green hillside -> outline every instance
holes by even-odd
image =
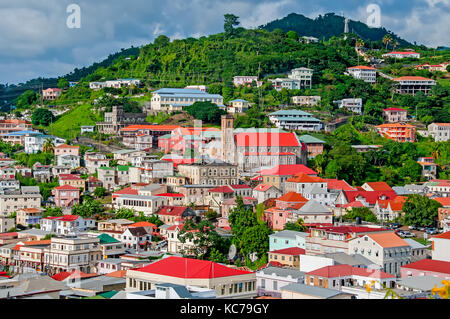
[[[260,26],[261,29],[272,31],[278,28],[286,32],[292,30],[298,33],[299,36],[312,36],[321,39],[325,38],[327,40],[334,36],[336,37],[341,35],[344,31],[344,17],[332,13],[328,13],[323,16],[319,15],[316,19],[311,19],[300,14],[292,13],[281,19],[270,22],[264,26]],[[383,37],[388,33],[392,36],[393,39],[398,41],[400,46],[407,46],[412,44],[408,42],[398,37],[398,36],[382,27],[378,28],[372,28],[361,22],[352,20],[349,20],[349,32],[354,32],[364,40],[377,41],[381,42]]]
[[[101,117],[92,111],[92,106],[89,104],[83,104],[76,107],[72,110],[64,114],[54,122],[52,126],[48,128],[49,132],[54,135],[62,137],[66,139],[70,138],[71,131],[72,129],[72,137],[74,137],[76,133],[80,134],[81,126],[88,125],[95,125],[95,123],[103,120]]]

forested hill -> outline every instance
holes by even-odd
[[[300,36],[312,36],[321,39],[325,38],[326,40],[334,36],[340,36],[344,31],[344,17],[332,13],[328,13],[323,16],[319,15],[316,19],[311,19],[300,14],[292,13],[281,19],[275,20],[258,28],[272,31],[278,28],[286,32],[293,30]],[[388,33],[392,36],[393,39],[398,41],[400,46],[406,46],[412,44],[400,38],[396,35],[383,27],[379,28],[372,28],[361,22],[352,20],[349,20],[349,31],[357,34],[364,40],[379,41],[381,42],[383,37]]]
[[[44,89],[57,86],[58,78],[40,78],[32,79],[21,85],[13,85],[5,86],[0,84],[0,101],[11,101],[27,90],[32,89],[30,90],[38,91],[41,87]],[[90,74],[100,67],[109,67],[117,58],[121,57],[138,56],[140,48],[131,46],[131,48],[121,50],[121,51],[111,54],[105,59],[103,61],[94,63],[88,67],[76,68],[73,71],[66,75],[61,75],[68,80],[76,82]]]

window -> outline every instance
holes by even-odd
[[[264,289],[265,289],[265,279],[261,279],[261,288]]]
[[[278,282],[277,281],[273,281],[273,290],[278,290]]]

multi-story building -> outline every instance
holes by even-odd
[[[323,123],[319,120],[315,118],[309,113],[299,110],[280,110],[269,114],[269,118],[272,123],[276,125],[276,127],[283,129],[291,130],[314,131],[320,131],[323,127]]]
[[[6,216],[21,209],[32,208],[40,209],[41,205],[42,197],[39,192],[39,188],[37,186],[37,192],[35,191],[28,192],[26,187],[22,187],[20,192],[13,192],[6,194],[0,194],[0,215]]]
[[[413,51],[393,51],[382,55],[382,57],[387,58],[395,58],[399,59],[406,58],[415,58],[419,59],[421,54]]]
[[[334,101],[332,102],[337,103],[339,109],[340,108],[344,108],[349,111],[358,114],[362,114],[363,103],[361,98],[348,98],[340,100]]]
[[[308,159],[312,159],[318,155],[323,153],[324,145],[326,142],[324,141],[309,135],[302,135],[298,137],[299,141],[303,144],[306,145],[306,148]]]
[[[80,216],[76,215],[64,215],[62,216],[54,216],[42,218],[40,222],[41,228],[42,230],[55,233],[59,235],[66,236],[73,236],[79,234],[77,233],[88,231],[86,230],[95,228],[95,219],[84,218]]]
[[[379,134],[384,137],[390,139],[394,140],[398,142],[415,142],[416,132],[415,126],[409,124],[403,123],[392,123],[390,124],[384,124],[376,126]]]
[[[292,99],[292,103],[298,105],[314,106],[318,104],[321,100],[321,96],[293,96]]]
[[[230,164],[226,163],[210,163],[208,164],[181,164],[177,166],[179,174],[187,178],[189,184],[214,185],[220,186],[225,185],[231,185],[238,184],[238,178],[237,165]]]
[[[59,177],[59,182],[60,186],[70,185],[71,186],[75,188],[81,189],[85,192],[86,185],[86,181],[79,176],[81,175],[75,174],[61,174],[57,177]]]
[[[211,94],[198,90],[188,89],[166,88],[162,88],[152,93],[151,103],[150,106],[150,110],[157,111],[177,111],[181,111],[185,107],[193,104],[196,102],[205,102],[207,101],[215,104],[221,107],[225,107],[223,104],[223,97],[218,94]]]
[[[0,219],[0,233],[5,233],[9,231],[11,229],[15,227],[15,222],[13,218],[9,218],[5,216],[1,216]],[[28,224],[25,225],[28,226]]]
[[[123,106],[112,106],[112,112],[104,112],[104,121],[96,123],[97,131],[101,133],[108,134],[113,134],[118,135],[120,130],[121,129],[133,124],[145,124],[146,114],[144,113],[127,113],[123,112]]]
[[[237,87],[241,85],[245,85],[249,86],[254,82],[255,82],[257,87],[259,87],[262,85],[262,81],[258,81],[258,77],[256,76],[234,76],[233,78],[233,82],[236,87]]]
[[[80,188],[74,187],[70,185],[65,185],[63,186],[56,187],[52,190],[52,194],[54,197],[55,206],[63,208],[64,210],[69,208],[80,202]]]
[[[154,289],[156,284],[161,283],[171,283],[186,286],[204,287],[210,289],[214,289],[216,293],[216,297],[221,299],[242,298],[251,298],[256,297],[257,293],[256,284],[256,277],[255,273],[231,268],[221,264],[216,263],[209,261],[171,256],[138,269],[127,271],[126,280],[126,291],[138,291]]]
[[[94,273],[97,262],[102,259],[102,251],[100,247],[100,239],[97,237],[91,237],[65,238],[53,237],[51,240],[50,246],[44,249],[44,269],[50,274],[55,274],[64,271],[73,271],[77,270],[88,273]]]
[[[305,277],[305,273],[295,269],[290,269],[278,267],[269,267],[271,266],[259,270],[256,272],[258,296],[269,296],[275,298],[281,298],[281,288],[289,284],[294,283],[299,283],[303,284]]]
[[[114,167],[107,167],[103,166],[105,167],[100,167],[97,169],[98,175],[98,180],[102,182],[104,189],[105,187],[108,191],[114,188],[117,184],[116,183],[116,171]]]
[[[122,208],[126,208],[131,209],[137,212],[143,212],[145,216],[150,216],[155,213],[163,206],[168,204],[167,198],[160,196],[135,195],[134,195],[123,194],[116,197],[116,204],[118,209]]]
[[[404,122],[407,121],[407,110],[399,108],[392,107],[392,108],[383,109],[383,113],[382,116],[384,121],[388,123]]]
[[[96,173],[98,168],[103,167],[109,167],[109,159],[107,159],[105,154],[94,152],[86,152],[84,158],[84,162],[89,174],[93,174]]]
[[[227,109],[228,112],[233,114],[236,113],[244,113],[249,109],[250,105],[251,104],[247,101],[242,99],[236,99],[229,102],[231,104]]]
[[[111,80],[103,82],[90,82],[89,85],[90,89],[97,90],[98,90],[102,89],[106,87],[111,88],[118,88],[134,86],[138,87],[141,83],[141,81],[137,79],[129,78],[131,79],[125,79]]]
[[[293,165],[278,165],[273,167],[269,169],[264,169],[259,172],[259,174],[262,178],[263,184],[268,185],[272,185],[283,192],[286,190],[286,181],[294,175],[302,173],[309,176],[317,176],[317,172],[314,171],[306,166],[302,164],[297,164]]]
[[[55,100],[61,96],[62,90],[58,88],[49,88],[47,89],[42,91],[42,96],[44,100]]]
[[[24,145],[25,149],[25,153],[29,154],[33,154],[42,151],[43,147],[47,140],[53,141],[52,142],[55,147],[56,147],[66,142],[64,139],[54,136],[42,134],[37,135],[33,133],[31,134],[25,134],[25,140]]]
[[[359,65],[360,66],[356,66],[347,68],[347,72],[356,79],[359,79],[369,83],[376,83],[376,69],[372,67]]]
[[[195,205],[209,205],[208,191],[216,187],[213,185],[187,184],[179,187],[178,192],[184,195],[185,205],[188,205],[192,203]]]
[[[60,145],[59,145],[54,148],[54,152],[55,156],[66,155],[70,155],[79,156],[79,146],[68,145],[66,144],[62,144]]]
[[[12,133],[14,133],[24,131],[32,131],[32,123],[24,120],[16,119],[4,119],[0,120],[0,137],[2,137],[7,134]]]
[[[428,63],[422,64],[415,67],[418,70],[423,70],[421,69],[427,70],[431,72],[439,71],[442,72],[448,72],[447,70],[447,66],[450,65],[450,62],[445,62],[440,64],[434,65],[432,65]]]
[[[414,96],[417,92],[422,92],[428,94],[436,83],[437,82],[431,79],[418,76],[404,76],[398,78],[392,79],[397,83],[396,88],[396,92],[402,94],[410,94]]]
[[[80,157],[77,155],[72,155],[69,154],[65,155],[59,155],[57,158],[57,165],[60,166],[64,166],[69,167],[74,169],[80,167]]]
[[[150,136],[152,141],[151,148],[154,149],[158,149],[159,145],[160,137],[171,133],[176,129],[180,127],[176,125],[151,125],[147,124],[145,125],[131,125],[124,128],[120,130],[120,135],[122,139],[123,144],[127,147],[137,149],[138,143],[138,137]]]
[[[436,142],[446,141],[450,140],[450,123],[431,123],[428,127],[428,134],[432,136]]]
[[[308,255],[321,255],[327,253],[331,253],[340,252],[350,254],[355,253],[349,249],[349,240],[363,236],[364,234],[394,232],[391,230],[378,228],[374,228],[355,226],[331,226],[327,227],[310,228],[310,236],[306,237],[306,251]]]
[[[16,213],[16,224],[20,224],[24,226],[33,225],[39,224],[42,217],[42,210],[37,208],[25,208],[18,210]]]
[[[400,275],[400,268],[410,262],[411,252],[411,248],[409,244],[393,232],[388,232],[384,233],[372,233],[349,240],[348,245],[349,253],[361,255],[378,265],[383,272],[395,275]]]
[[[436,235],[431,238],[430,241],[432,241],[432,259],[434,260],[438,260],[448,262],[450,262],[450,233],[448,230],[447,232]]]

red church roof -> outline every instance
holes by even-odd
[[[326,266],[307,273],[307,275],[318,276],[328,278],[334,278],[345,277],[354,275],[364,277],[377,278],[382,279],[391,278],[395,278],[395,276],[378,270],[361,268],[351,266],[347,264],[340,265]]]
[[[260,147],[273,146],[288,147],[297,146],[301,146],[295,134],[285,132],[287,133],[239,133],[235,135],[236,143],[238,147],[249,147],[253,146]]]
[[[208,279],[224,277],[229,277],[249,274],[253,272],[234,269],[217,263],[205,260],[201,260],[179,257],[171,256],[136,270],[136,271],[155,274],[172,277],[191,279]]]
[[[302,255],[306,254],[306,253],[305,249],[300,248],[296,247],[292,247],[288,248],[278,250],[268,252],[270,253],[279,254],[291,255],[293,256]]]
[[[407,268],[419,270],[437,272],[439,273],[450,274],[450,262],[443,261],[430,259],[423,259],[416,262],[408,264],[402,266],[402,268]]]
[[[267,176],[268,175],[272,175],[289,176],[297,174],[302,173],[309,175],[317,175],[319,174],[306,166],[302,164],[293,164],[291,165],[279,165],[274,167],[270,169],[265,169],[260,171],[259,174]]]

